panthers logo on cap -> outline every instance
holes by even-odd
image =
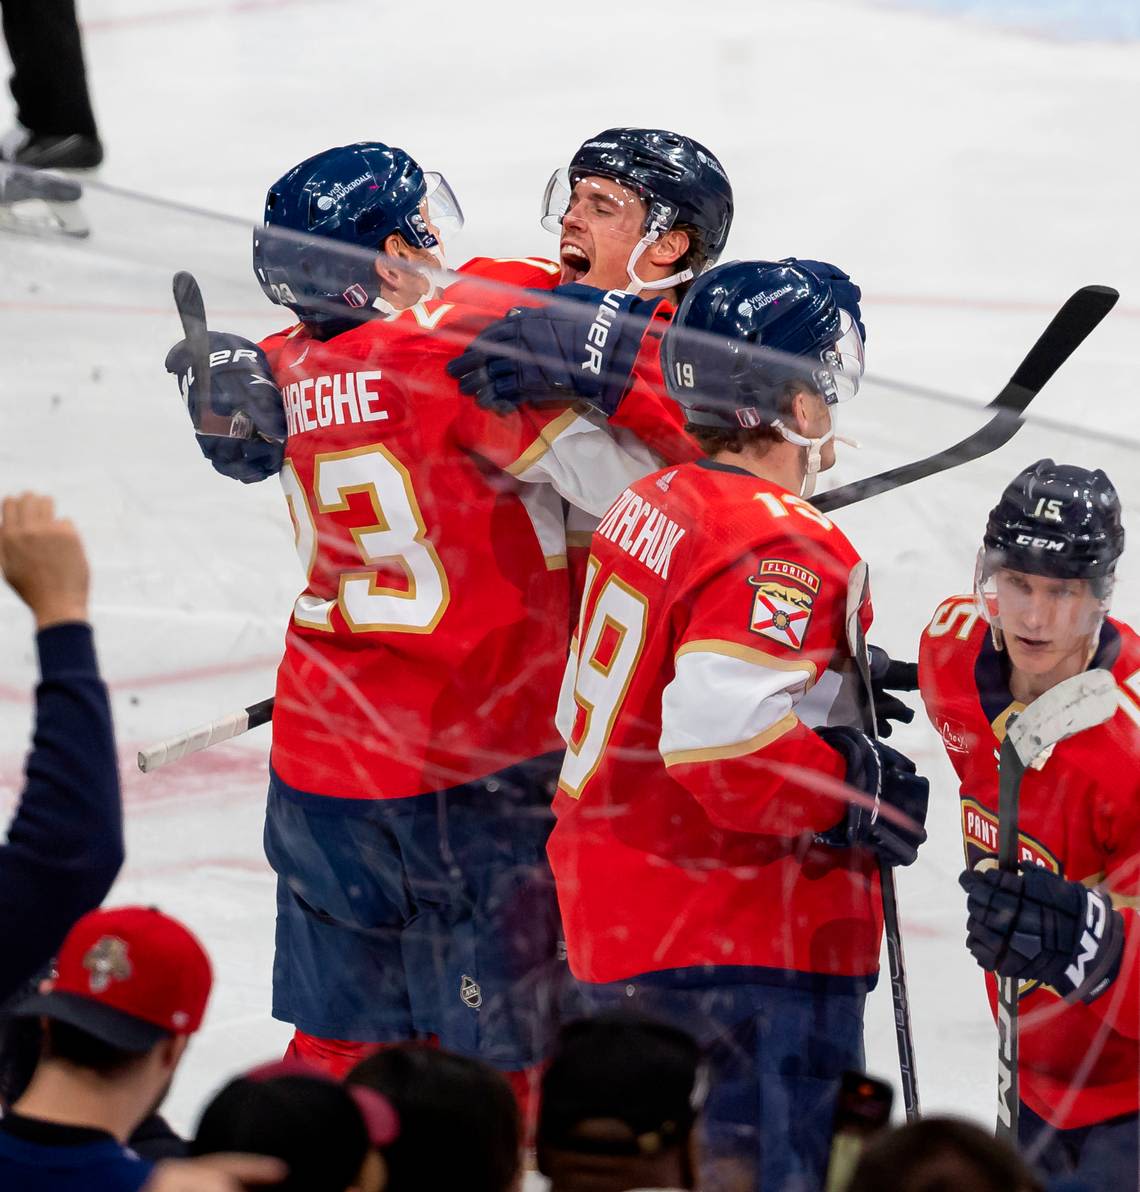
[[[127,946],[122,939],[112,936],[104,936],[88,950],[83,959],[83,968],[89,972],[89,985],[92,993],[104,993],[113,981],[126,981],[132,974],[132,968],[129,960]]]

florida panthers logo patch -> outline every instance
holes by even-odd
[[[814,600],[820,589],[820,578],[808,569],[785,560],[768,559],[760,562],[756,575],[750,576],[748,582],[755,588],[749,630],[771,639],[788,648],[802,650],[811,618]]]
[[[98,994],[106,991],[114,981],[127,981],[132,974],[126,942],[116,937],[104,936],[88,950],[83,959],[83,966],[89,975],[89,985],[91,992]]]

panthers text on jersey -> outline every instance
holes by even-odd
[[[1105,885],[1125,920],[1126,948],[1119,976],[1094,1002],[1065,1004],[1051,988],[1023,982],[1019,1000],[1020,1097],[1035,1113],[1062,1129],[1077,1127],[1136,1112],[1140,1104],[1140,977],[1137,970],[1140,948],[1134,901],[1140,886],[1140,641],[1129,627],[1110,618],[1105,621],[1091,666],[1109,670],[1119,685],[1119,711],[1105,723],[1063,741],[1026,772],[1020,787],[1019,829],[1021,861],[1042,865],[1070,880]],[[998,756],[1008,718],[1025,707],[1010,694],[1008,655],[995,649],[993,635],[969,595],[945,600],[922,635],[918,677],[926,710],[960,779],[961,824],[968,867],[996,863],[998,832]],[[993,974],[985,974],[992,1009],[996,1017],[997,984]]]

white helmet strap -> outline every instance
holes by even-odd
[[[651,282],[641,279],[636,272],[637,263],[646,250],[659,239],[663,229],[655,225],[645,234],[634,248],[627,263],[627,271],[629,282],[627,292],[635,296],[643,291],[658,291],[668,289],[692,280],[693,272],[691,267],[662,279]]]
[[[805,473],[801,482],[800,497],[809,497],[814,493],[816,481],[820,469],[822,446],[835,437],[835,422],[831,407],[827,407],[829,416],[829,430],[823,435],[816,438],[809,438],[789,429],[781,420],[775,420],[772,424],[786,441],[794,445],[807,448],[807,459]]]

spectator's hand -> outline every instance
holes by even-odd
[[[32,612],[38,629],[69,621],[87,621],[88,612],[89,569],[80,537],[72,521],[55,517],[53,499],[30,492],[5,498],[0,511],[0,572]]]
[[[169,1160],[159,1163],[141,1192],[241,1192],[248,1186],[277,1184],[287,1176],[288,1169],[285,1163],[276,1158],[254,1155],[232,1154],[216,1154],[188,1160]]]

